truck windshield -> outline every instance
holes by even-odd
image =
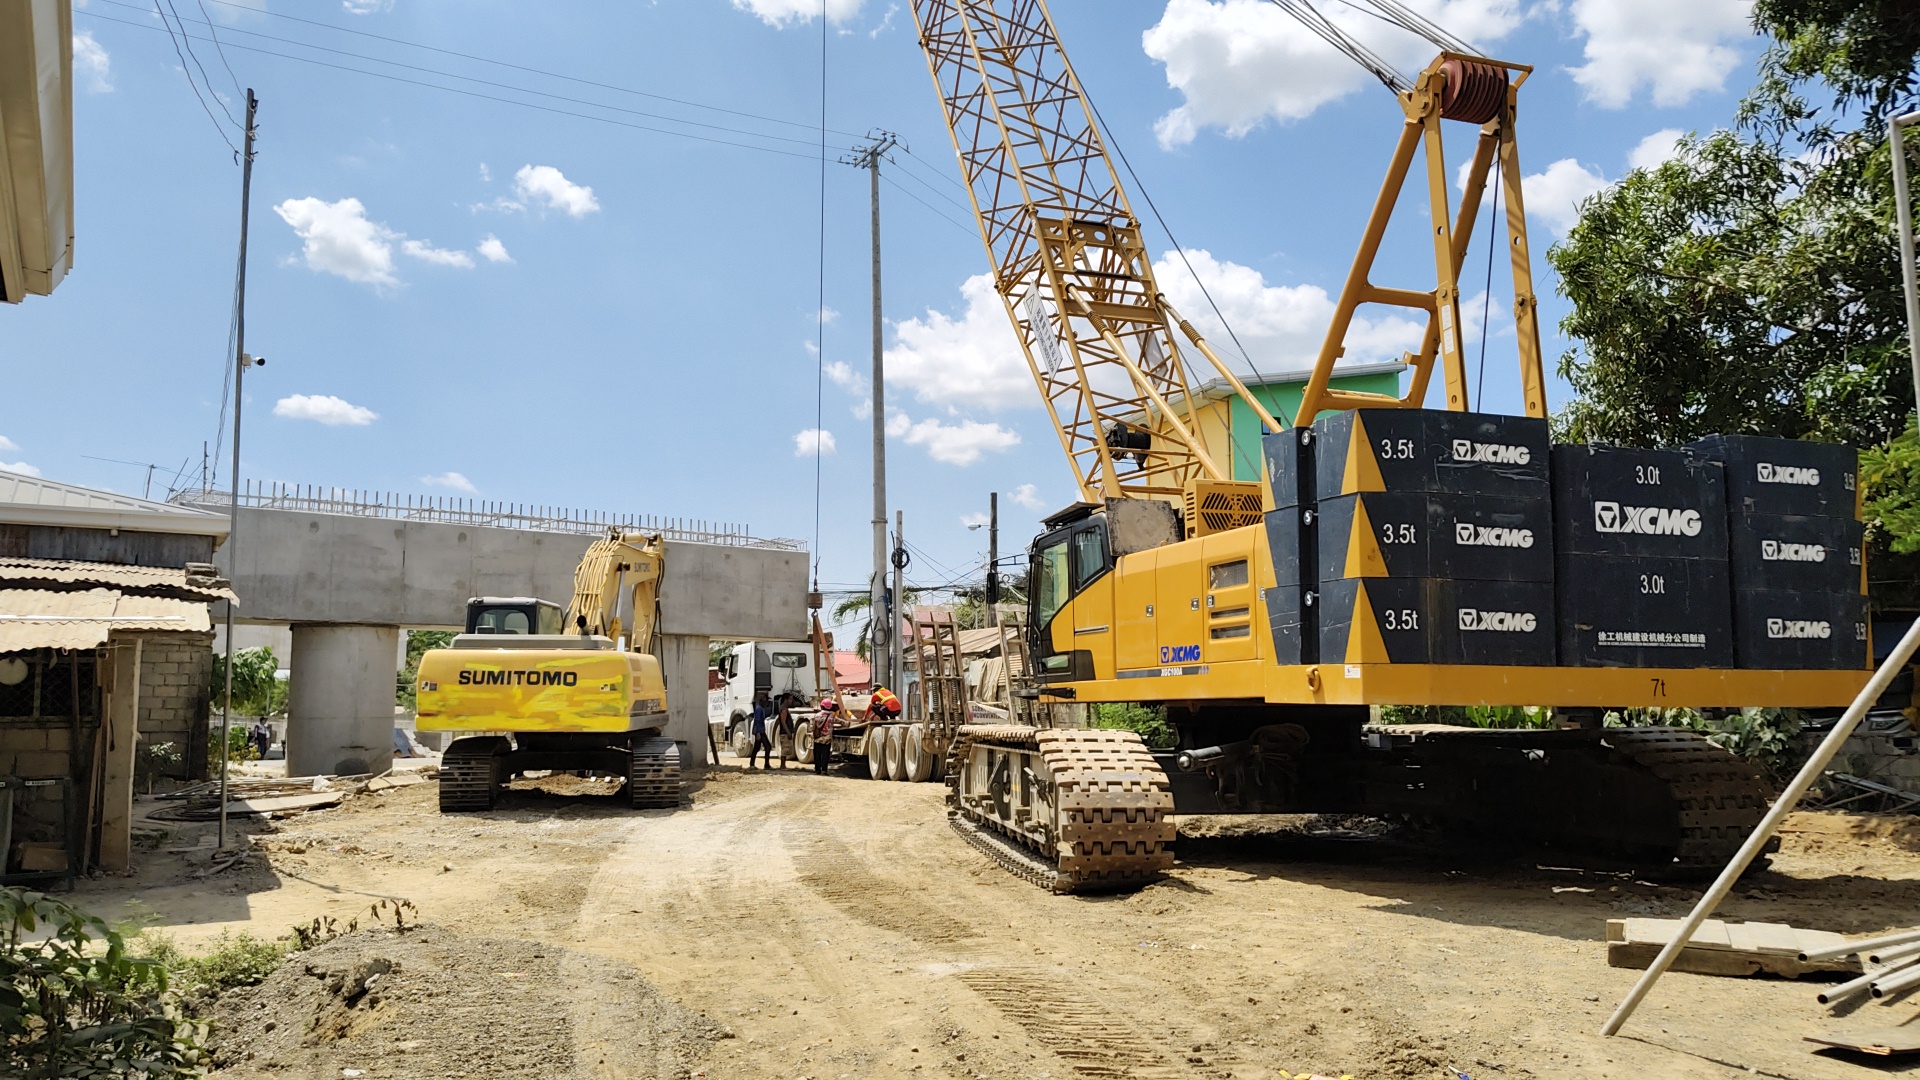
[[[799,669],[806,666],[806,655],[797,653],[777,652],[772,654],[771,661],[772,667],[779,668]]]
[[[1064,605],[1071,593],[1070,563],[1066,537],[1061,537],[1038,550],[1033,561],[1034,573],[1034,625],[1044,627]]]

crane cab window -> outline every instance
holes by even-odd
[[[1072,535],[1074,574],[1074,590],[1078,590],[1108,569],[1106,536],[1104,528],[1096,523],[1094,527],[1081,529]]]
[[[1063,536],[1046,544],[1037,551],[1033,560],[1033,582],[1034,626],[1045,627],[1064,605],[1071,594],[1072,588],[1069,551],[1067,538]]]

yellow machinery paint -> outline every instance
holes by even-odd
[[[657,657],[614,650],[435,649],[421,658],[417,691],[417,729],[432,731],[624,732],[657,724],[656,715],[664,710],[665,690]]]

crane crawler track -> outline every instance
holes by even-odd
[[[1173,864],[1173,801],[1167,778],[1135,733],[1121,731],[1038,729],[1014,725],[967,725],[959,727],[947,753],[948,821],[959,835],[1014,875],[1057,893],[1113,891],[1137,888],[1158,878]]]
[[[1680,839],[1670,870],[1683,874],[1714,873],[1726,865],[1764,815],[1769,805],[1768,785],[1758,769],[1692,731],[1674,728],[1607,729],[1606,741],[1667,784],[1678,807]]]

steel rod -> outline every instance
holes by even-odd
[[[1869,963],[1883,965],[1898,961],[1905,961],[1920,955],[1920,942],[1912,942],[1896,946],[1877,951],[1864,959]]]
[[[1838,1003],[1870,990],[1872,983],[1891,969],[1879,968],[1870,971],[1850,981],[1826,988],[1817,995],[1818,1003],[1826,1005]]]
[[[1871,993],[1874,998],[1883,998],[1920,984],[1920,964],[1910,963],[1898,967],[1896,972],[1884,971],[1874,979],[1871,985]]]
[[[1798,959],[1804,962],[1833,959],[1880,948],[1904,944],[1910,942],[1920,942],[1920,929],[1892,933],[1878,937],[1845,943],[1827,948],[1799,953]]]
[[[1810,786],[1820,776],[1869,709],[1920,646],[1920,619],[1916,619],[1816,750],[1763,817],[1731,861],[1718,876],[1602,1028],[1601,1036],[1615,1035],[1721,901],[1778,828],[1787,813],[1794,809]]]

